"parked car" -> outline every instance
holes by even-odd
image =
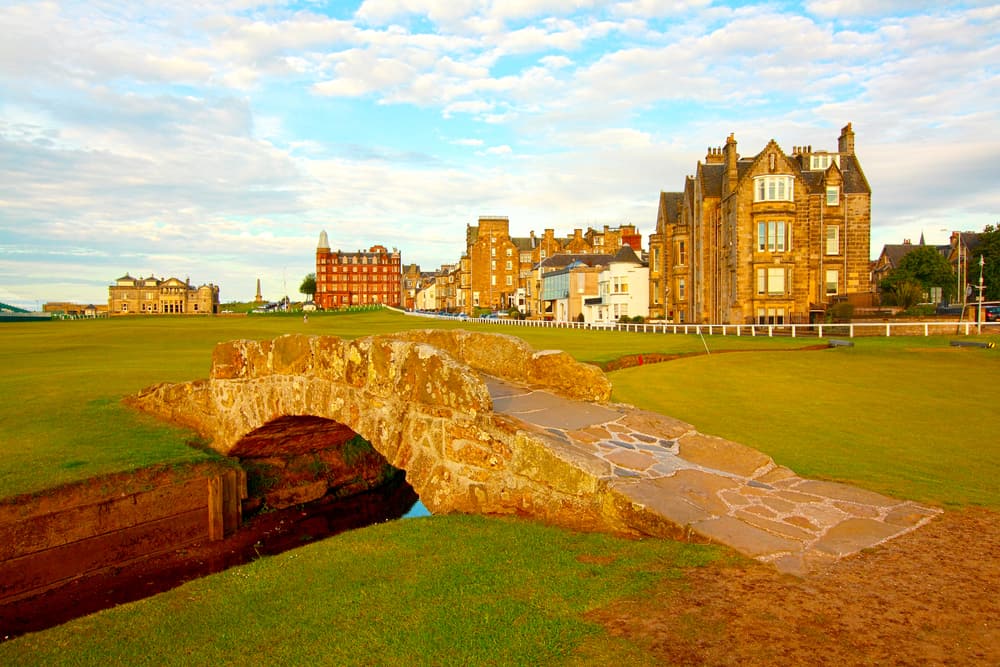
[[[1000,321],[1000,306],[988,306],[983,308],[983,318],[985,322],[996,322]]]

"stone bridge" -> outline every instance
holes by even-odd
[[[612,385],[598,368],[578,362],[562,351],[533,351],[524,341],[510,336],[463,331],[427,330],[347,340],[334,337],[289,335],[266,341],[235,340],[215,347],[209,380],[153,386],[128,400],[135,407],[197,430],[219,452],[232,456],[260,455],[261,446],[310,448],[310,442],[361,435],[394,466],[401,469],[428,509],[437,514],[455,512],[526,516],[575,529],[720,542],[786,571],[801,572],[818,563],[850,554],[917,528],[938,511],[837,483],[802,479],[758,451],[730,441],[701,434],[688,424],[626,405],[609,403]],[[262,436],[275,426],[298,421],[295,441],[284,445]]]

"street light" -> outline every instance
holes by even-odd
[[[979,263],[980,267],[980,272],[978,288],[979,293],[977,299],[978,297],[977,333],[982,334],[982,320],[983,294],[984,287],[983,280],[984,256],[981,254]]]

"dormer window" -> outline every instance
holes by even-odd
[[[755,178],[755,202],[770,201],[794,201],[794,178],[791,176],[777,175],[775,176],[763,176]]]
[[[810,156],[810,170],[827,170],[831,164],[837,164],[839,168],[839,155],[835,154],[814,154]]]
[[[837,186],[826,186],[826,204],[829,206],[838,206],[840,197],[840,188]]]

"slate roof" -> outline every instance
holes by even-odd
[[[614,256],[611,261],[615,263],[631,263],[633,264],[644,265],[643,261],[637,257],[633,249],[628,245],[623,245]]]
[[[557,254],[547,258],[536,264],[534,268],[553,269],[563,268],[575,262],[579,262],[587,266],[607,265],[613,259],[611,255],[603,254]]]
[[[676,224],[679,220],[681,203],[684,196],[682,192],[660,192],[660,208],[665,212],[665,221],[669,224]]]

